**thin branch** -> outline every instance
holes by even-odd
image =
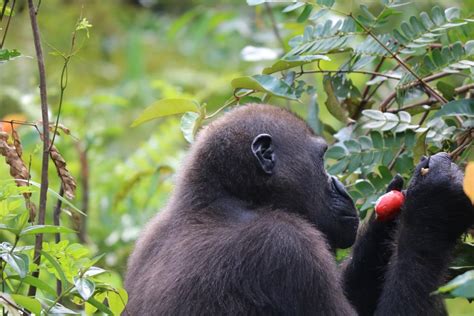
[[[371,37],[382,47],[389,53],[392,58],[393,58],[401,65],[412,75],[416,78],[419,83],[421,83],[430,94],[439,101],[443,103],[447,103],[448,102],[444,97],[440,95],[424,81],[422,77],[421,77],[406,64],[398,55],[394,53],[383,43],[377,37],[352,15],[352,13],[348,15]]]
[[[474,83],[470,83],[472,84],[468,84],[457,88],[455,88],[455,93],[457,94],[461,94],[469,91],[470,90],[474,90]]]
[[[438,100],[432,99],[429,99],[421,101],[399,108],[400,109],[387,110],[387,112],[396,113],[400,112],[401,111],[407,111],[407,110],[422,106],[426,105],[430,106],[439,102]]]
[[[3,46],[5,42],[8,31],[13,13],[16,2],[16,0],[13,0],[12,3],[10,10],[10,14],[9,14],[7,22],[4,30],[4,34],[2,40],[0,44],[0,49],[4,47]],[[4,11],[2,12],[2,16],[3,18]],[[5,3],[5,6],[8,2],[7,0]],[[5,7],[3,8],[5,9]]]
[[[47,96],[46,81],[45,67],[40,34],[36,14],[36,9],[33,3],[33,0],[28,0],[28,5],[31,24],[33,34],[38,66],[39,78],[39,83],[43,129],[43,148],[41,172],[41,179],[40,196],[38,216],[38,224],[42,226],[45,222],[46,207],[47,201],[48,180],[49,146],[50,140]],[[43,234],[37,234],[35,239],[34,262],[38,267],[41,262],[41,257],[40,252],[42,248]],[[32,285],[29,289],[28,296],[34,297],[36,294],[36,287]],[[33,272],[33,278],[39,278],[39,269]]]
[[[393,91],[387,98],[382,101],[379,107],[379,109],[383,112],[387,110],[388,106],[392,103],[396,96],[396,91]],[[436,74],[422,78],[425,83],[433,81],[453,74],[454,73],[446,72],[441,72]],[[419,85],[419,82],[416,81],[409,84],[405,85],[405,88],[410,88]],[[441,102],[444,103],[446,102]]]
[[[326,74],[335,73],[351,73],[369,75],[376,77],[378,76],[383,77],[394,80],[400,80],[400,78],[396,76],[393,76],[381,73],[374,71],[351,70],[315,70],[307,71],[301,70],[303,71],[298,74],[307,74],[322,73]]]
[[[273,32],[278,41],[283,49],[285,48],[285,44],[278,29],[277,23],[273,14],[271,7],[268,3],[265,3],[265,8],[269,17],[271,21]]]

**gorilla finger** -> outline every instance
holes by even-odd
[[[402,190],[404,184],[404,180],[402,176],[399,174],[397,174],[391,181],[388,186],[386,192],[389,192],[393,190],[400,191]]]

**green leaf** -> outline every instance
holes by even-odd
[[[63,289],[64,291],[65,287],[68,283],[66,276],[61,266],[57,260],[57,259],[47,252],[43,250],[42,249],[41,253],[51,264],[54,268],[58,274],[62,284]]]
[[[136,120],[132,123],[131,127],[135,127],[151,120],[167,116],[179,114],[184,113],[190,111],[195,112],[199,112],[200,109],[198,104],[194,101],[187,99],[172,98],[160,100],[145,109]]]
[[[441,91],[442,94],[445,98],[449,100],[453,100],[456,93],[455,91],[455,87],[445,82],[441,81],[439,81],[436,85],[437,89]]]
[[[331,59],[325,55],[305,55],[301,56],[291,56],[285,57],[279,60],[270,67],[264,68],[263,73],[267,75],[284,70],[285,70],[311,63],[317,60],[323,60],[330,61]]]
[[[108,271],[98,267],[92,267],[88,268],[86,272],[84,272],[83,276],[86,277],[90,277],[102,274],[107,272]]]
[[[461,100],[451,101],[443,106],[432,118],[433,119],[444,116],[448,116],[461,115],[472,117],[474,116],[474,99],[463,99]]]
[[[316,0],[316,3],[321,6],[328,7],[326,8],[330,8],[334,5],[335,1],[336,0]]]
[[[85,301],[88,301],[90,297],[91,298],[94,293],[95,289],[95,283],[92,281],[86,278],[82,277],[74,277],[74,284],[76,289],[81,296]]]
[[[440,287],[435,293],[448,293],[456,297],[474,298],[474,270],[465,272],[464,274],[458,276],[445,285]]]
[[[307,4],[304,8],[304,9],[297,19],[298,24],[299,23],[303,23],[307,20],[313,9],[313,6],[309,4]]]
[[[93,297],[91,297],[86,301],[90,304],[97,308],[97,310],[98,310],[108,315],[120,315],[120,313],[115,313],[104,304]]]
[[[34,314],[39,315],[41,314],[42,307],[40,302],[36,299],[27,296],[16,294],[10,294],[10,295],[16,303],[29,311]]]
[[[16,235],[20,234],[19,233],[19,230],[13,227],[10,227],[4,224],[0,224],[0,230],[6,230]]]
[[[252,76],[242,77],[232,80],[231,84],[234,89],[248,89],[257,91],[266,92],[274,96],[292,100],[297,100],[294,89],[285,82],[272,76],[266,75],[256,75]]]
[[[282,12],[287,13],[295,10],[303,6],[305,6],[305,3],[303,2],[297,2],[295,3],[290,5],[285,8],[284,8]]]
[[[112,311],[115,315],[120,315],[120,314],[124,309],[128,301],[128,295],[126,291],[122,288],[118,288],[117,292],[113,291],[108,291],[107,294],[109,306]]]
[[[0,63],[2,63],[13,59],[17,57],[21,56],[21,54],[18,50],[14,49],[10,50],[6,49],[0,49]]]
[[[333,146],[326,151],[325,156],[326,159],[334,159],[338,160],[341,159],[346,156],[346,149],[341,146]]]
[[[73,205],[69,200],[60,195],[56,192],[50,188],[48,188],[48,193],[58,199],[65,204],[69,206],[73,210],[78,213],[84,216],[88,216],[86,214]],[[41,188],[41,184],[31,180],[15,179],[14,180],[14,181],[19,182],[28,183],[28,184],[36,187]]]
[[[191,144],[194,140],[195,135],[198,127],[201,120],[200,119],[200,114],[193,112],[186,112],[182,117],[181,119],[181,123],[180,127],[186,140]]]
[[[8,279],[17,280],[27,284],[32,285],[34,286],[42,291],[44,295],[49,295],[54,296],[56,295],[56,291],[50,285],[43,281],[37,278],[28,275],[23,278],[20,278],[22,277],[15,275],[13,275],[8,277]]]
[[[20,236],[31,235],[43,233],[75,233],[75,231],[69,228],[63,226],[45,225],[33,225],[35,226],[30,226],[25,228],[20,232]]]
[[[348,123],[348,115],[346,111],[342,107],[335,93],[331,78],[330,76],[324,76],[323,82],[323,86],[326,93],[327,94],[327,98],[325,103],[328,110],[335,118],[344,123]]]
[[[4,253],[0,255],[0,256],[11,268],[15,270],[22,279],[25,278],[29,270],[29,259],[27,255],[26,254],[16,253]]]

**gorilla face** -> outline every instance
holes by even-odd
[[[293,133],[300,136],[292,140],[279,138],[277,132],[275,138],[270,134],[261,134],[255,137],[252,144],[252,151],[259,164],[261,171],[271,178],[277,193],[273,197],[273,201],[277,201],[275,206],[287,205],[287,209],[295,208],[312,222],[319,230],[325,234],[332,248],[346,248],[351,246],[355,241],[359,220],[357,212],[353,202],[343,185],[336,177],[328,175],[324,167],[324,154],[327,148],[326,142],[321,138],[316,136],[306,127],[295,126]]]
[[[358,213],[352,200],[342,183],[334,176],[329,176],[324,168],[324,154],[327,148],[326,142],[319,137],[317,141],[313,141],[315,150],[318,154],[313,161],[312,168],[319,171],[312,175],[311,181],[315,184],[315,189],[312,196],[316,196],[318,200],[313,200],[313,205],[309,212],[315,215],[310,217],[320,231],[324,233],[333,248],[348,248],[354,243],[356,236],[359,223]]]

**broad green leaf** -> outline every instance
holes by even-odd
[[[116,290],[118,291],[117,292],[113,291],[108,291],[107,294],[109,306],[112,311],[115,315],[120,315],[120,314],[124,309],[128,301],[128,295],[127,293],[124,289],[120,288]]]
[[[328,56],[324,55],[304,55],[302,56],[291,56],[285,57],[279,60],[270,67],[264,68],[263,74],[269,75],[273,73],[281,71],[311,63],[317,60],[324,60],[329,61],[331,60]]]
[[[29,226],[25,228],[20,232],[20,236],[31,235],[43,233],[75,233],[75,231],[69,228],[63,226],[45,225],[36,225],[32,226]]]
[[[374,110],[369,109],[367,110],[363,110],[362,113],[365,116],[371,119],[379,121],[385,121],[385,117],[382,111]]]
[[[181,124],[180,127],[186,140],[190,143],[194,142],[194,137],[197,129],[200,123],[200,117],[201,117],[199,113],[191,112],[187,112],[182,116],[181,120]]]
[[[60,195],[56,192],[50,188],[48,188],[48,193],[50,194],[61,201],[62,202],[70,207],[71,207],[71,209],[84,216],[87,216],[87,214],[86,214],[73,205],[69,200]],[[20,182],[28,183],[29,184],[36,187],[41,188],[41,184],[31,180],[27,181],[28,180],[19,179],[15,179],[15,181]]]
[[[231,84],[234,89],[248,89],[257,91],[266,92],[274,96],[292,100],[297,100],[294,89],[285,82],[272,76],[266,75],[256,75],[252,76],[242,77],[232,80]]]
[[[6,230],[16,235],[20,234],[19,233],[19,230],[13,227],[10,227],[4,224],[0,224],[0,230]]]
[[[338,160],[341,159],[346,156],[346,149],[340,146],[333,146],[327,150],[325,154],[325,158],[334,159]]]
[[[474,99],[463,99],[461,100],[452,101],[446,104],[434,115],[432,119],[444,116],[448,116],[461,115],[472,117],[474,116]]]
[[[373,186],[369,181],[365,180],[360,180],[355,183],[355,188],[365,196],[368,196],[376,192]]]
[[[303,23],[307,20],[313,9],[313,6],[309,4],[307,4],[304,9],[300,15],[297,19],[298,24],[299,23]]]
[[[10,294],[10,295],[16,303],[34,314],[39,315],[41,314],[42,307],[40,302],[36,299],[27,296],[16,294]]]
[[[199,105],[194,101],[187,99],[169,98],[171,99],[166,99],[160,100],[145,109],[136,120],[132,123],[131,127],[134,127],[151,120],[167,116],[179,114],[191,111],[192,112],[199,112]]]
[[[65,287],[68,283],[68,281],[64,272],[61,266],[57,260],[57,259],[47,252],[43,250],[42,249],[41,253],[51,264],[54,268],[58,274],[62,284],[63,289],[64,291]]]
[[[102,274],[103,273],[107,272],[108,271],[101,268],[97,267],[92,267],[88,268],[86,272],[84,272],[83,276],[86,277],[90,277]]]
[[[17,272],[20,277],[21,278],[25,278],[28,273],[29,265],[29,259],[27,255],[26,254],[16,253],[4,253],[0,255],[0,256],[9,266]]]
[[[56,291],[50,285],[43,281],[37,278],[33,277],[29,275],[23,278],[20,278],[20,276],[14,275],[8,277],[8,279],[18,280],[24,283],[34,286],[42,291],[44,295],[49,295],[54,296],[56,295]]]
[[[470,298],[470,299],[474,298],[474,270],[465,272],[464,274],[458,276],[445,285],[440,287],[436,292],[437,293],[447,294],[448,293],[453,296],[460,297]]]
[[[328,110],[332,115],[340,121],[344,123],[348,123],[348,115],[346,111],[342,107],[336,95],[335,96],[334,88],[332,82],[331,77],[325,76],[323,80],[323,86],[325,91],[327,95],[327,98],[325,103]]]
[[[100,311],[108,315],[120,315],[120,313],[116,314],[104,304],[93,297],[89,298],[86,302],[92,305]]]
[[[14,49],[10,50],[6,49],[0,49],[0,63],[2,63],[13,59],[19,56],[21,56],[21,54],[18,50]]]
[[[76,289],[83,299],[87,301],[93,295],[95,288],[95,283],[92,281],[86,278],[82,277],[74,277],[74,284]]]

